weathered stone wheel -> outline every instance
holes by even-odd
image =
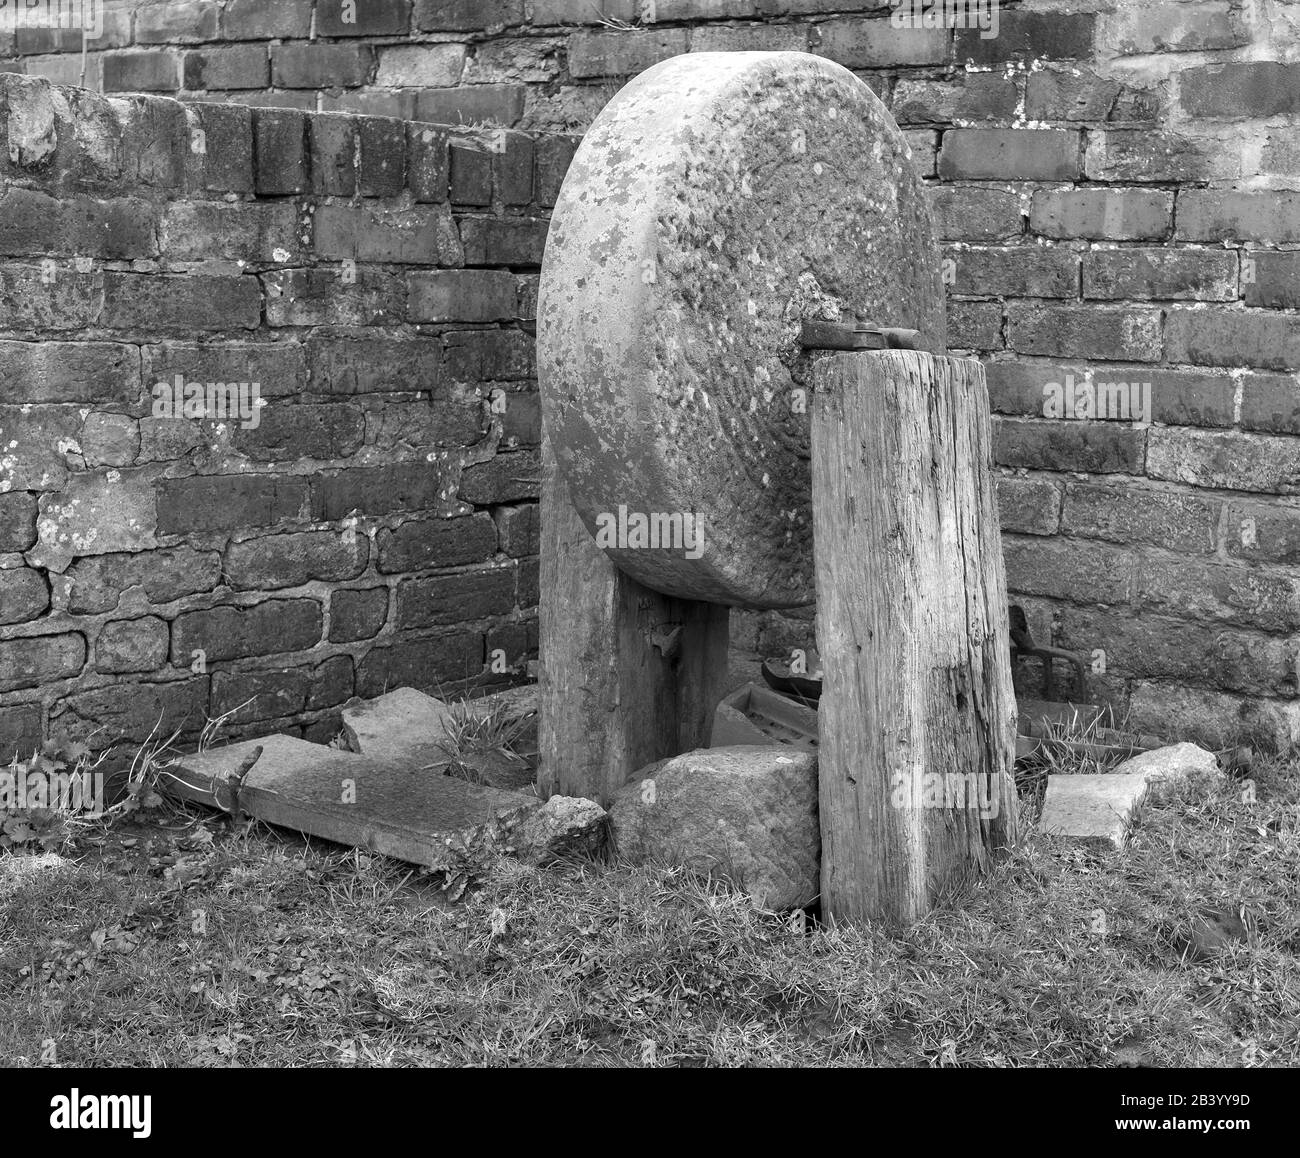
[[[802,318],[854,320],[918,329],[925,350],[945,351],[944,301],[926,197],[900,130],[867,85],[833,62],[806,53],[689,53],[654,66],[623,87],[587,132],[564,181],[548,234],[539,305],[539,374],[546,428],[572,503],[616,566],[648,587],[670,595],[759,609],[799,606],[814,601],[809,460],[810,365],[798,342]],[[654,547],[637,538],[637,516],[692,516],[701,534]]]

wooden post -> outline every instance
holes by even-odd
[[[614,792],[638,770],[651,762],[707,745],[714,709],[726,690],[729,609],[724,606],[666,596],[645,587],[616,569],[597,545],[569,501],[547,439],[543,440],[544,481],[541,506],[539,787],[544,797],[559,793],[608,804]]]
[[[834,355],[816,366],[811,443],[817,624],[824,678],[820,709],[819,775],[823,910],[833,920],[879,919],[895,929],[920,919],[946,890],[989,865],[992,855],[1016,839],[1017,815],[1013,770],[1015,725],[1004,574],[991,469],[991,435],[983,368],[974,361],[900,350]]]

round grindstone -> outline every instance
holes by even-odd
[[[552,216],[540,288],[538,354],[544,421],[570,500],[617,567],[652,589],[671,595],[753,608],[794,607],[814,600],[809,454],[810,359],[798,344],[804,318],[868,322],[920,330],[922,347],[940,354],[946,347],[944,299],[927,201],[902,133],[868,86],[833,61],[798,52],[689,53],[658,64],[628,83],[596,118],[572,161]]]

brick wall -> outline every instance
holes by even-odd
[[[1091,687],[1142,727],[1222,743],[1244,733],[1288,743],[1300,738],[1296,630],[1300,625],[1300,419],[1295,372],[1300,365],[1300,135],[1300,5],[1289,0],[1047,0],[1003,5],[996,39],[968,30],[892,28],[886,0],[361,0],[229,0],[219,3],[115,4],[85,59],[87,83],[106,91],[142,89],[250,105],[355,110],[405,118],[580,133],[627,76],[680,51],[795,48],[824,54],[854,70],[882,97],[909,136],[946,245],[952,345],[986,359],[995,414],[1006,555],[1011,586],[1040,640],[1098,655]],[[1096,383],[1150,385],[1151,422],[1044,417],[1044,387],[1091,371]],[[75,82],[82,73],[81,41],[28,31],[14,38],[5,67]],[[737,639],[770,652],[810,640],[807,617],[735,615]],[[474,252],[485,260],[507,255],[484,241]],[[526,226],[491,245],[529,237]]]
[[[349,114],[252,109],[144,96],[112,99],[30,78],[1,76],[0,89],[0,555],[0,760],[56,731],[98,746],[180,728],[186,737],[232,708],[231,732],[282,730],[324,741],[337,731],[337,705],[402,683],[431,688],[506,681],[536,651],[538,412],[533,352],[534,304],[545,225],[572,143],[506,131],[486,134]],[[229,383],[245,408],[199,416],[189,384]]]

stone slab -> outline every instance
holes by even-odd
[[[247,776],[239,799],[242,810],[266,822],[421,865],[435,866],[446,835],[473,829],[501,815],[510,816],[539,806],[536,797],[477,786],[435,770],[421,771],[409,765],[387,763],[281,735],[273,735],[182,758],[171,771],[178,779],[168,782],[168,791],[185,799],[221,808],[210,788],[214,778],[223,781],[257,745],[264,753]]]
[[[415,689],[403,687],[368,701],[354,700],[342,709],[343,741],[349,751],[378,761],[407,766],[425,767],[447,763],[448,755],[443,746],[447,743],[452,716],[450,708],[443,702]]]
[[[1049,775],[1039,827],[1047,835],[1101,843],[1119,850],[1126,842],[1134,811],[1149,795],[1158,793],[1171,784],[1198,775],[1220,775],[1215,755],[1189,743],[1183,743],[1137,754],[1109,773],[1086,775]]]

